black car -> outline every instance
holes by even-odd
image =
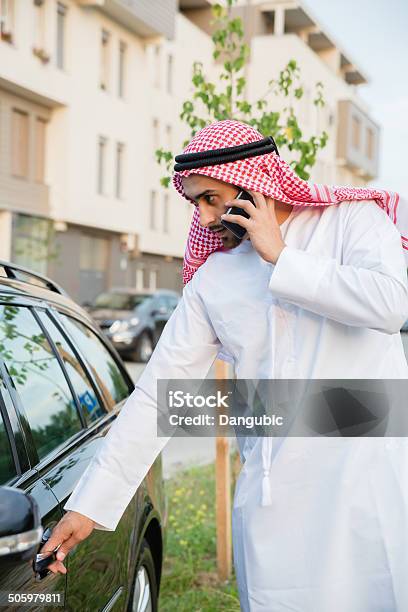
[[[144,363],[148,361],[159,339],[164,327],[176,306],[180,298],[179,294],[174,291],[163,289],[152,291],[140,291],[127,288],[112,288],[111,290],[98,295],[92,304],[87,304],[87,310],[96,321],[123,358]]]
[[[74,611],[119,610],[157,610],[167,518],[167,506],[163,487],[161,454],[156,460],[126,510],[115,531],[94,530],[90,536],[71,551],[67,558],[68,574],[53,574],[47,570],[36,578],[31,561],[40,548],[40,536],[46,537],[63,515],[63,507],[79,479],[98,449],[134,386],[119,356],[86,312],[75,304],[60,287],[48,279],[0,260],[0,581],[1,605],[7,605],[6,593],[11,593],[23,605],[21,596],[36,596],[37,604],[29,609],[43,610],[45,605],[55,608],[52,597],[65,597],[65,609]]]

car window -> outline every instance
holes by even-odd
[[[3,485],[17,475],[17,473],[13,458],[9,440],[2,412],[0,408],[0,485]],[[0,394],[8,391],[5,391],[0,374]],[[0,397],[0,402],[3,400]]]
[[[172,296],[170,295],[165,297],[168,305],[168,308],[172,311],[175,309],[178,303],[178,299],[176,296]]]
[[[143,303],[151,300],[151,296],[147,294],[134,294],[123,292],[112,292],[103,293],[97,296],[92,306],[94,308],[104,308],[118,310],[131,310]]]
[[[97,335],[86,326],[77,320],[64,314],[60,313],[60,317],[69,335],[72,339],[76,347],[80,352],[94,376],[100,390],[105,399],[108,409],[110,410],[120,401],[128,397],[130,390],[124,377],[119,367],[111,354]]]
[[[165,297],[163,296],[157,296],[154,305],[154,309],[157,310],[158,310],[164,307],[167,311],[168,307],[168,304]]]
[[[4,305],[0,305],[0,351],[20,398],[30,425],[35,445],[40,459],[81,429],[81,424],[74,399],[58,360],[39,325],[28,308]]]
[[[53,341],[58,351],[66,369],[70,380],[81,406],[86,422],[89,424],[106,414],[105,409],[100,403],[91,382],[71,346],[52,320],[50,318],[46,312],[38,309],[37,313],[43,324]]]

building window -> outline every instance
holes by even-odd
[[[66,43],[65,38],[66,16],[67,9],[65,5],[59,2],[58,1],[57,8],[57,27],[56,60],[58,68],[63,69],[65,65],[65,45]]]
[[[98,169],[97,186],[97,190],[98,194],[103,195],[105,192],[105,179],[106,163],[106,159],[107,139],[104,137],[99,137],[98,144]]]
[[[369,160],[373,160],[374,158],[374,147],[375,137],[374,132],[371,128],[367,127],[366,136],[366,155]]]
[[[49,58],[45,51],[45,45],[46,47],[45,38],[45,0],[34,0],[35,10],[35,18],[34,25],[35,29],[34,38],[34,46],[33,50],[34,54],[40,58],[45,63]]]
[[[46,141],[46,131],[47,121],[41,117],[37,117],[35,125],[35,179],[37,182],[44,183],[45,177],[45,163]]]
[[[160,45],[155,45],[154,50],[154,86],[158,88],[160,87],[160,83],[161,61],[161,50]]]
[[[116,177],[115,192],[116,198],[121,199],[123,194],[122,195],[123,185],[123,169],[124,147],[124,143],[117,143],[116,150]]]
[[[125,92],[125,81],[126,59],[126,48],[127,48],[125,43],[121,41],[119,44],[119,54],[118,77],[118,95],[120,98],[124,98]]]
[[[150,196],[150,229],[152,230],[156,230],[157,228],[156,222],[157,214],[157,195],[156,191],[152,190]]]
[[[142,290],[144,287],[144,266],[141,264],[136,267],[136,273],[135,286],[136,290]]]
[[[163,231],[166,233],[170,232],[169,231],[169,194],[165,192],[164,197],[163,218]]]
[[[101,38],[101,63],[100,70],[101,68],[100,81],[100,88],[105,91],[108,90],[109,84],[110,53],[110,35],[108,31],[102,29]]]
[[[153,125],[152,123],[153,133],[153,137],[152,139],[153,143],[153,154],[160,146],[159,123],[158,119],[153,119]]]
[[[51,224],[49,220],[38,217],[18,213],[13,215],[12,226],[12,261],[18,264],[29,268],[41,274],[47,274],[47,263],[53,248],[53,237]]]
[[[168,151],[171,151],[172,149],[172,127],[169,125],[167,125],[166,128],[166,146]]]
[[[166,83],[166,87],[167,93],[172,94],[173,92],[173,57],[170,53],[167,57],[167,62]]]
[[[352,119],[352,145],[355,150],[359,150],[360,149],[361,139],[361,122],[359,118],[353,114]]]
[[[12,144],[11,148],[12,152],[12,175],[28,179],[29,169],[29,117],[27,113],[18,109],[13,109],[12,114]]]
[[[0,36],[1,40],[11,43],[13,42],[14,16],[14,0],[0,0]]]
[[[149,290],[156,290],[157,288],[157,284],[158,270],[156,267],[152,267],[149,271]]]

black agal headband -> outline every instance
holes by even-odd
[[[268,136],[267,138],[247,144],[224,148],[177,155],[175,159],[174,171],[177,172],[202,167],[222,164],[238,160],[266,154],[273,152],[279,153],[275,142],[272,136]]]

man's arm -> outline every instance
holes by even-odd
[[[115,530],[117,525],[127,506],[159,453],[171,437],[157,437],[157,379],[201,379],[205,377],[222,346],[217,338],[200,297],[194,287],[197,279],[193,278],[184,289],[182,298],[165,326],[159,341],[134,390],[125,403],[120,413],[103,441],[102,445],[78,483],[63,509],[78,512],[92,519],[100,529]]]
[[[391,220],[374,201],[351,203],[351,210],[344,230],[343,263],[339,264],[336,260],[287,246],[282,251],[277,261],[268,286],[273,294],[282,299],[315,313],[347,325],[371,328],[390,334],[398,333],[401,326],[408,316],[408,292],[406,266],[402,249],[400,234]]]

